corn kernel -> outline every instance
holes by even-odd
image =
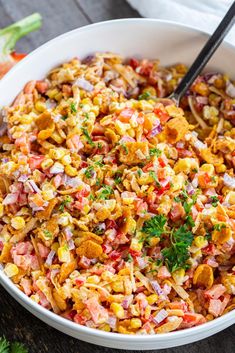
[[[54,163],[52,159],[48,158],[47,158],[43,160],[41,164],[42,169],[44,170],[50,168],[53,164]]]
[[[58,257],[60,262],[64,262],[66,263],[70,262],[70,252],[67,246],[65,245],[66,246],[62,246],[58,248]]]
[[[197,236],[194,240],[195,245],[200,249],[203,248],[208,245],[208,242],[206,238],[202,236]]]
[[[77,169],[73,167],[70,165],[65,165],[65,173],[70,176],[73,177],[78,175],[78,173]]]
[[[198,169],[198,164],[194,158],[185,158],[183,159],[179,159],[179,161],[175,164],[174,169],[175,173],[185,172],[183,173],[187,174],[189,173],[193,170],[191,169]]]
[[[63,226],[68,226],[70,222],[71,218],[70,214],[66,212],[65,212],[61,214],[58,219],[58,224],[59,224]]]
[[[110,326],[108,324],[104,324],[100,326],[99,329],[106,332],[110,332],[111,330]]]
[[[225,164],[221,164],[221,165],[216,166],[216,172],[219,173],[224,173],[225,172],[227,168]]]
[[[140,319],[136,318],[132,318],[130,322],[130,328],[132,328],[136,329],[141,327],[142,325],[142,323]]]
[[[179,269],[175,271],[172,274],[172,276],[174,280],[177,285],[182,285],[183,283],[183,282],[185,275],[185,270],[183,269]]]
[[[135,238],[134,237],[131,241],[130,249],[139,252],[137,251],[141,251],[143,246],[143,243],[138,240],[140,239]]]
[[[35,104],[35,107],[38,112],[44,112],[46,108],[46,107],[45,103],[41,101],[37,101]]]
[[[0,217],[2,217],[4,213],[4,207],[2,203],[0,203]]]
[[[118,293],[119,292],[124,292],[124,288],[123,281],[116,281],[111,284],[113,285],[111,285],[113,290]]]
[[[51,249],[55,251],[57,254],[59,247],[59,243],[58,242],[54,242],[51,246]]]
[[[71,156],[70,155],[66,155],[61,158],[61,163],[66,166],[67,165],[71,164],[72,162]]]
[[[130,273],[130,269],[128,268],[125,268],[121,269],[118,273],[118,275],[129,275]]]
[[[19,230],[23,228],[24,228],[25,224],[25,222],[23,218],[24,217],[17,216],[11,219],[11,224],[14,229]]]
[[[100,277],[96,275],[92,275],[94,276],[89,276],[87,279],[87,283],[89,283],[98,284],[100,281]]]
[[[226,200],[232,205],[235,205],[235,191],[230,191],[226,196]]]
[[[122,306],[120,304],[116,303],[112,303],[110,306],[110,308],[119,319],[123,319],[125,316],[124,310]]]
[[[208,164],[207,163],[203,164],[200,168],[200,170],[206,172],[210,175],[213,175],[215,171],[215,169],[213,165],[214,164]]]
[[[49,152],[49,157],[53,159],[58,160],[62,158],[63,158],[63,157],[65,154],[65,150],[61,149],[62,148],[58,148],[56,149],[50,149]]]
[[[4,271],[7,276],[8,277],[10,278],[18,274],[19,270],[17,266],[15,264],[9,263],[5,266]]]
[[[152,305],[157,302],[158,298],[159,298],[157,294],[152,294],[150,295],[146,298],[148,302],[149,305]]]

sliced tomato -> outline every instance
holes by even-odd
[[[12,52],[11,55],[12,59],[13,58],[15,62],[19,62],[20,61],[27,55],[26,53],[22,53]]]
[[[168,113],[165,112],[159,108],[155,108],[154,111],[154,112],[157,116],[160,119],[161,123],[165,123],[170,119],[170,115],[169,117]]]

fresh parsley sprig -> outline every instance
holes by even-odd
[[[22,344],[18,342],[16,342],[10,343],[5,337],[1,337],[0,340],[0,353],[28,353],[28,349]]]
[[[144,240],[148,241],[147,242],[153,237],[159,237],[166,232],[166,224],[167,220],[165,216],[163,215],[156,215],[150,219],[145,221],[144,223],[141,231],[147,235]]]
[[[192,244],[194,238],[192,233],[188,229],[187,225],[184,225],[175,230],[172,231],[170,239],[171,239],[171,243],[169,247],[164,248],[161,252],[164,258],[165,263],[170,272],[174,272],[176,270],[181,268],[186,269],[190,267],[187,261],[190,257],[189,248]]]

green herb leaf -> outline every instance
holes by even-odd
[[[69,204],[70,203],[72,202],[72,199],[68,194],[63,201],[61,203],[59,207],[59,210],[63,212],[65,207],[67,207]]]
[[[128,262],[133,262],[133,258],[130,253],[128,253],[127,257],[128,261],[127,259]]]
[[[192,244],[193,240],[193,235],[188,229],[186,225],[182,225],[178,230],[172,232],[171,237],[171,245],[168,247],[164,248],[161,252],[164,258],[164,261],[170,272],[174,272],[176,270],[181,268],[185,269],[189,268],[189,264],[187,262],[190,256],[189,252],[189,248]]]
[[[44,230],[43,231],[43,232],[45,236],[47,239],[51,239],[52,237],[52,233],[46,229]]]
[[[87,176],[85,177],[89,179],[90,178],[93,176],[94,176],[94,167],[92,166],[88,166],[90,167],[87,167],[84,173],[84,175]]]
[[[111,194],[113,194],[113,190],[111,186],[107,185],[103,185],[103,186],[100,193],[99,194],[98,199],[102,199],[104,200],[108,199]]]
[[[91,137],[88,132],[86,128],[82,127],[81,129],[87,140],[89,144],[93,147],[95,146],[95,144],[92,140]]]
[[[14,50],[17,41],[24,36],[31,32],[36,30],[40,28],[42,23],[42,18],[40,14],[39,13],[35,13],[11,25],[0,30],[1,44],[1,52],[2,56],[8,55],[10,53]]]
[[[5,337],[1,337],[0,340],[0,353],[9,353],[10,344],[6,339]]]
[[[70,105],[70,108],[72,113],[76,113],[77,111],[76,106],[74,102],[73,101]]]
[[[15,342],[11,344],[11,348],[10,353],[28,353],[28,349],[26,349],[26,347],[22,344],[18,342]]]
[[[141,231],[149,236],[144,240],[148,240],[147,241],[151,239],[151,237],[161,237],[162,234],[166,231],[165,228],[166,222],[167,220],[165,216],[163,215],[157,215],[144,222],[143,226]]]
[[[65,121],[68,117],[68,115],[64,115],[60,118]]]
[[[161,185],[158,180],[156,173],[154,171],[150,171],[149,174],[154,180],[157,187],[160,188],[161,186]]]
[[[210,196],[210,199],[213,201],[211,203],[213,207],[217,207],[217,206],[219,202],[218,196]]]
[[[220,231],[225,228],[226,228],[226,224],[222,223],[218,224],[215,224],[213,227],[214,230]]]
[[[126,145],[124,144],[120,144],[120,146],[124,149],[126,156],[128,153],[128,149]]]
[[[138,96],[138,100],[149,100],[147,99],[151,98],[151,94],[147,91],[144,92],[140,95]]]
[[[150,148],[149,152],[150,154],[150,156],[154,156],[159,157],[162,153],[162,151],[160,149],[156,148]]]

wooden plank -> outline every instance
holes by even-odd
[[[90,18],[92,22],[96,22],[118,18],[141,17],[138,12],[133,9],[125,0],[98,0],[100,1],[92,0],[76,0],[77,3],[84,12]]]
[[[0,27],[5,26],[26,16],[34,12],[39,12],[43,18],[43,24],[41,30],[28,35],[26,38],[22,38],[17,46],[18,50],[29,52],[49,40],[65,32],[84,25],[88,24],[89,22],[87,18],[79,9],[75,0],[6,0],[0,0]]]

